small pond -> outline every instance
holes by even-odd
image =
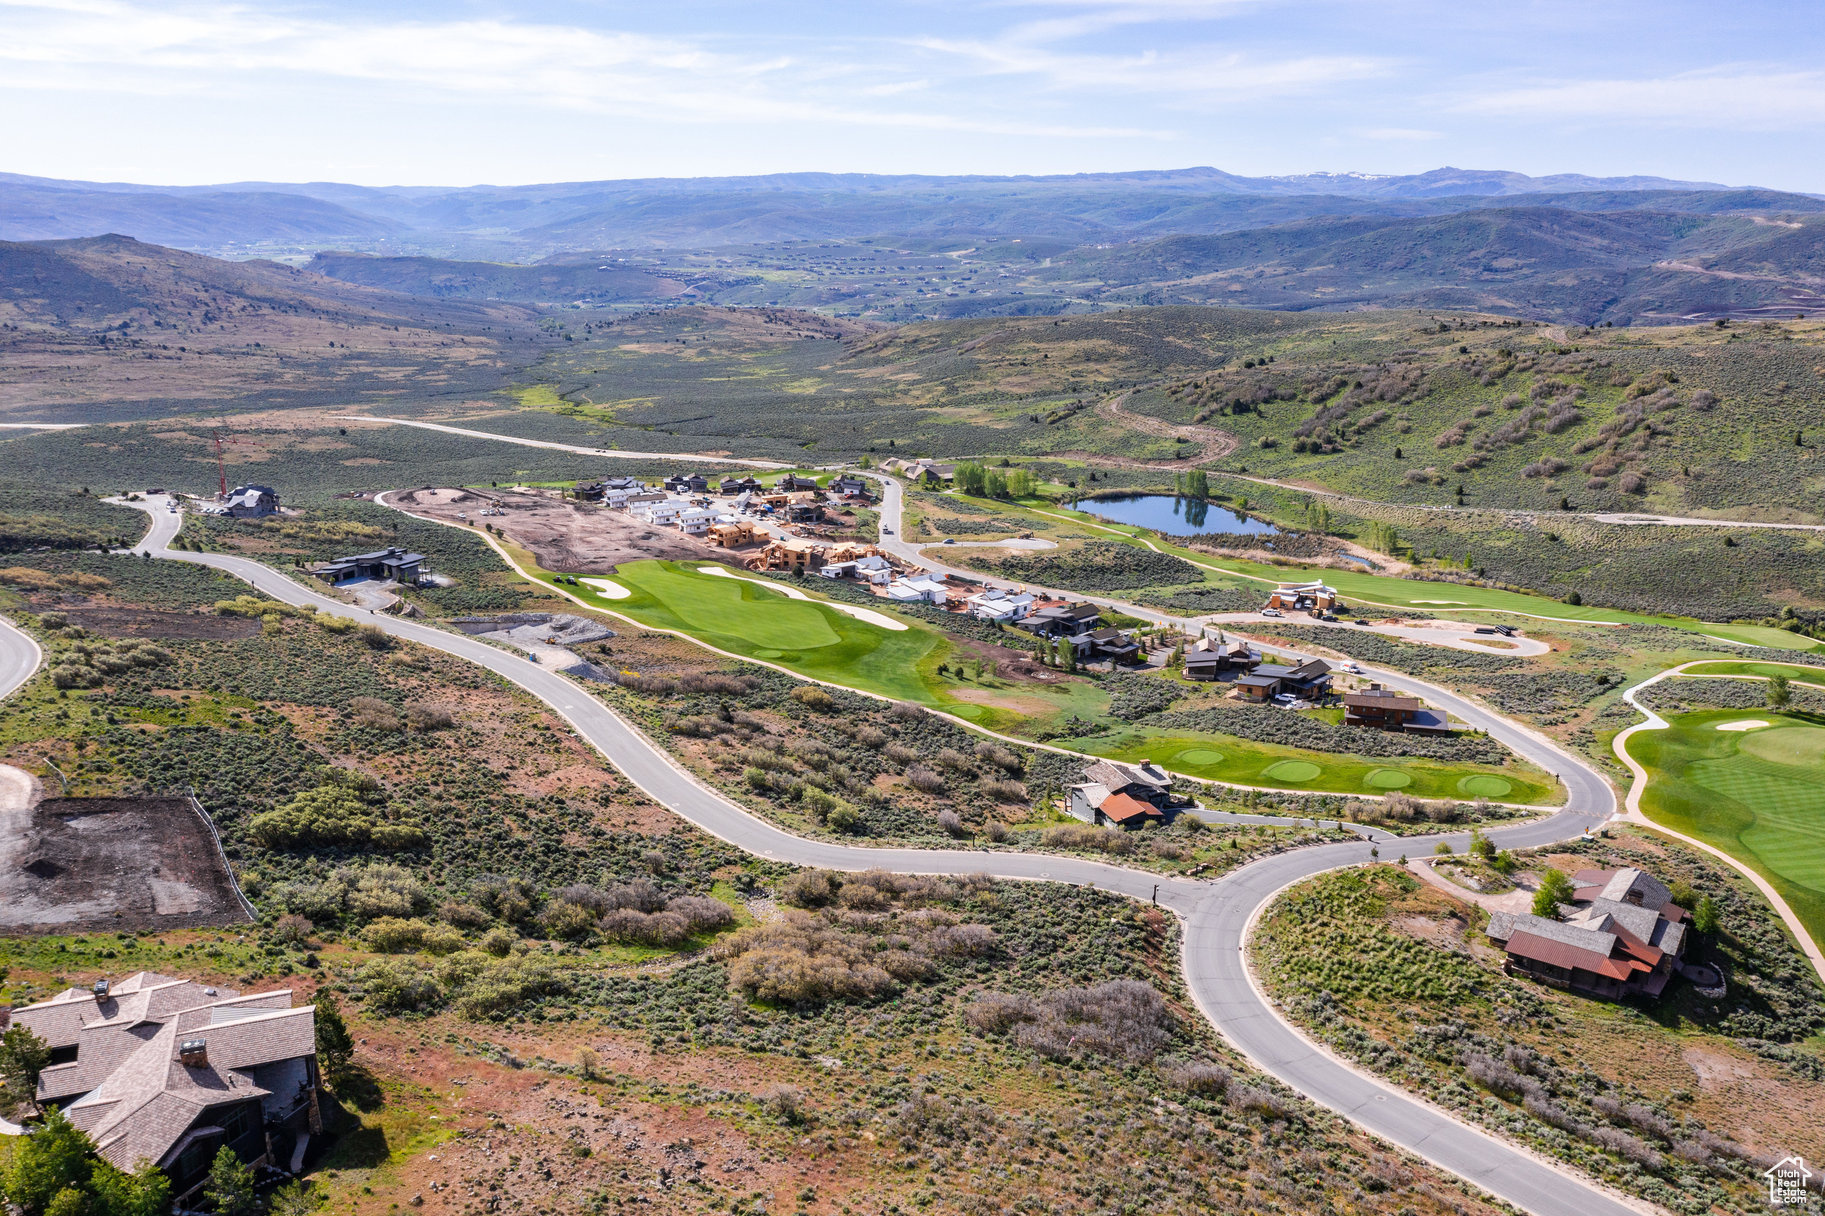
[[[1223,506],[1196,499],[1164,494],[1138,494],[1116,497],[1076,500],[1070,507],[1114,522],[1147,528],[1170,535],[1244,534],[1257,535],[1277,534],[1279,530],[1274,526]]]

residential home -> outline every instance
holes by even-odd
[[[1099,625],[1101,611],[1097,606],[1089,604],[1072,604],[1066,601],[1044,601],[1035,603],[1031,610],[1021,622],[1021,627],[1042,636],[1075,638],[1089,633]]]
[[[893,568],[886,558],[878,555],[868,555],[856,558],[827,563],[818,572],[821,576],[833,579],[857,579],[873,583],[885,583],[893,578]]]
[[[1373,684],[1365,691],[1344,694],[1342,699],[1345,710],[1343,724],[1434,735],[1455,733],[1446,715],[1426,707],[1423,701],[1382,688],[1379,684]]]
[[[636,509],[636,514],[650,524],[657,526],[672,526],[686,508],[686,504],[671,500],[644,503]]]
[[[1086,635],[1092,656],[1119,664],[1135,662],[1141,652],[1141,647],[1127,632],[1111,627],[1093,631]]]
[[[1337,591],[1321,582],[1315,582],[1279,585],[1269,596],[1266,607],[1284,611],[1305,611],[1316,615],[1333,611],[1337,601]]]
[[[272,487],[257,485],[242,485],[233,489],[224,503],[225,513],[236,518],[258,518],[273,514],[278,510],[278,495]]]
[[[736,495],[746,492],[750,493],[761,488],[760,483],[751,476],[737,478],[732,475],[722,477],[717,487],[720,494],[725,495]]]
[[[1678,969],[1689,940],[1689,913],[1673,903],[1668,888],[1653,876],[1633,867],[1614,870],[1586,870],[1573,875],[1574,891],[1570,914],[1563,920],[1506,912],[1493,912],[1485,933],[1505,948],[1507,970],[1553,986],[1613,999],[1635,996],[1659,998]]]
[[[831,493],[846,497],[868,497],[869,485],[864,478],[844,475],[834,478],[828,488]]]
[[[761,540],[766,534],[749,521],[717,522],[708,528],[708,537],[713,543],[726,548],[734,548]]]
[[[664,489],[671,493],[680,494],[705,493],[709,487],[708,480],[702,474],[675,474],[664,482]]]
[[[242,994],[143,971],[120,980],[67,990],[45,1001],[11,1011],[11,1022],[29,1028],[50,1045],[53,1063],[40,1074],[37,1101],[58,1107],[94,1141],[99,1157],[126,1171],[147,1160],[169,1175],[175,1206],[190,1206],[224,1144],[250,1165],[288,1165],[297,1173],[309,1136],[322,1134],[313,1006],[294,1007],[290,990]]]
[[[1170,776],[1146,759],[1136,766],[1104,760],[1092,763],[1086,770],[1082,782],[1067,787],[1066,812],[1088,823],[1117,823],[1122,826],[1140,826],[1148,817],[1137,818],[1129,803],[1138,803],[1150,808],[1160,818],[1179,803],[1172,794]],[[1110,799],[1118,797],[1126,800],[1109,807]]]
[[[789,496],[785,505],[786,518],[791,522],[816,522],[824,519],[824,505],[819,494],[811,493],[796,493]]]
[[[1246,699],[1263,700],[1284,692],[1309,700],[1318,700],[1328,692],[1331,679],[1331,669],[1323,660],[1311,659],[1297,665],[1263,663],[1255,667],[1251,675],[1233,682]],[[1263,696],[1256,694],[1271,687]]]
[[[403,585],[415,586],[423,579],[425,556],[396,546],[382,550],[338,559],[318,566],[314,572],[317,577],[332,583],[359,578],[395,581]]]
[[[689,535],[704,536],[718,520],[718,512],[707,508],[693,507],[679,512],[676,522],[679,529]]]
[[[583,502],[603,502],[607,488],[601,481],[578,481],[573,484],[572,495],[576,500]]]
[[[888,599],[901,603],[924,602],[940,606],[948,603],[949,591],[942,579],[927,576],[915,576],[893,580],[887,587],[886,595]]]
[[[988,588],[966,600],[970,613],[980,619],[1001,623],[1013,623],[1024,619],[1031,611],[1037,599],[1029,592],[1016,592],[999,588]]]
[[[1183,658],[1183,673],[1188,680],[1216,680],[1223,674],[1232,671],[1249,672],[1260,662],[1260,655],[1252,650],[1243,642],[1226,643],[1205,637],[1186,647]]]
[[[622,490],[632,492],[638,492],[647,488],[637,478],[630,476],[604,478],[601,483],[605,491],[614,490]]]
[[[775,487],[777,491],[787,493],[816,492],[822,489],[815,478],[793,474],[787,474],[779,479]]]

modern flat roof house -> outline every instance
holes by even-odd
[[[1263,663],[1255,667],[1251,675],[1238,678],[1234,683],[1239,694],[1249,700],[1266,700],[1284,691],[1308,700],[1320,700],[1329,690],[1332,670],[1323,660],[1313,659],[1294,666]]]
[[[395,546],[383,550],[337,559],[317,568],[315,572],[318,577],[333,583],[353,578],[367,578],[397,581],[405,585],[415,585],[420,582],[423,574],[424,555]]]
[[[250,1165],[300,1163],[309,1137],[322,1132],[313,1006],[294,1007],[290,990],[243,994],[143,971],[114,982],[99,981],[91,988],[70,988],[49,1000],[10,1011],[11,1023],[29,1028],[50,1045],[53,1062],[40,1077],[37,1099],[41,1105],[56,1105],[95,1142],[99,1156],[126,1171],[147,1160],[170,1176],[172,1198],[179,1206],[203,1185],[215,1155],[225,1144]]]
[[[1689,915],[1673,903],[1667,887],[1651,875],[1635,868],[1581,871],[1572,877],[1575,887],[1570,914],[1563,920],[1506,912],[1493,913],[1485,933],[1507,953],[1506,968],[1552,986],[1612,999],[1636,996],[1659,998],[1676,970],[1688,944]]]

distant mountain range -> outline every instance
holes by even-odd
[[[1407,176],[1330,173],[1254,178],[1198,168],[1040,177],[926,176],[802,173],[733,178],[657,179],[450,188],[247,182],[189,188],[65,181],[0,174],[0,240],[43,241],[119,233],[147,242],[236,260],[262,257],[303,263],[322,276],[425,298],[553,306],[644,306],[688,301],[796,305],[885,320],[1042,312],[1154,303],[1230,304],[1291,310],[1390,307],[1476,309],[1557,321],[1637,323],[1717,316],[1777,315],[1825,305],[1825,199],[1803,194],[1647,177],[1532,176],[1508,171],[1445,168]]]
[[[241,183],[187,187],[80,182],[0,174],[0,240],[44,240],[116,233],[202,252],[354,250],[527,260],[580,249],[710,246],[887,235],[1037,236],[1086,240],[1229,231],[1325,215],[1430,215],[1479,208],[1493,200],[1532,195],[1577,209],[1614,209],[1619,197],[1655,193],[1684,200],[1679,210],[1709,211],[1722,206],[1811,211],[1819,202],[1804,196],[1650,177],[1529,176],[1515,172],[1445,169],[1403,176],[1325,173],[1252,179],[1208,168],[1032,177],[932,176],[802,173],[733,178],[647,179],[517,186],[367,187],[333,183]]]

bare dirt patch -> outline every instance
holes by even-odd
[[[654,558],[683,561],[728,561],[731,551],[696,540],[674,529],[653,527],[625,511],[584,506],[550,495],[491,490],[436,489],[408,491],[393,495],[390,501],[413,513],[452,523],[463,523],[457,517],[462,514],[478,520],[480,510],[494,503],[507,513],[489,520],[515,543],[531,551],[544,569],[569,573],[611,573],[619,563]]]
[[[40,610],[54,609],[85,630],[102,636],[165,639],[228,639],[249,637],[258,634],[261,628],[259,621],[199,613],[116,607],[89,602],[72,605],[52,602],[53,596],[40,606],[36,595],[33,599],[34,608]]]
[[[174,928],[241,923],[247,920],[209,830],[183,798],[46,798],[31,809],[22,834],[0,844],[0,853],[13,863],[0,867],[0,933],[22,933]]]

